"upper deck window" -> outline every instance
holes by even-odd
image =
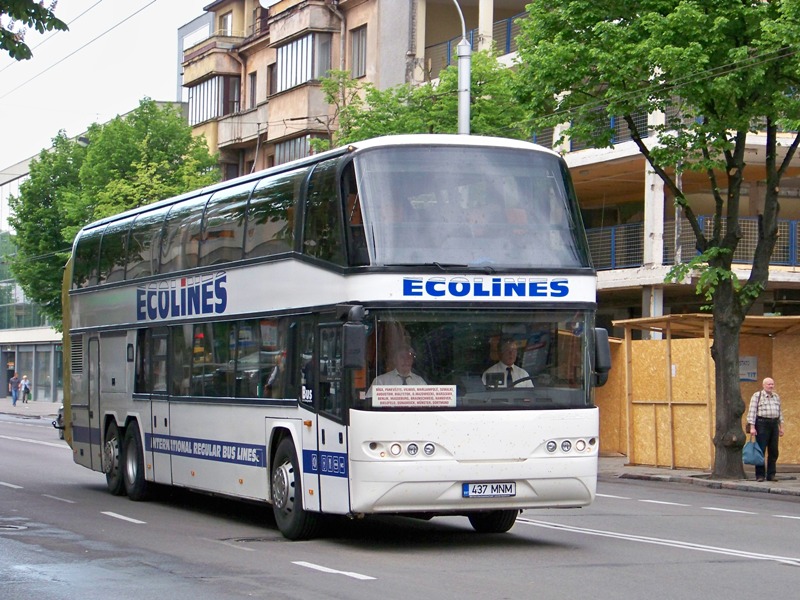
[[[248,199],[253,188],[253,182],[244,184],[216,192],[209,201],[205,214],[200,252],[200,265],[205,266],[242,259],[243,237]]]
[[[591,266],[582,224],[563,161],[549,153],[494,147],[419,147],[389,147],[367,151],[355,158],[356,172],[372,265],[437,264],[521,268],[571,268]]]

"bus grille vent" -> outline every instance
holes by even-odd
[[[71,362],[71,374],[82,374],[84,361],[83,352],[82,336],[71,337],[70,350],[71,354],[70,358]]]

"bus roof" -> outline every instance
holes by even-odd
[[[249,174],[186,192],[182,194],[138,207],[118,214],[100,219],[84,226],[76,237],[76,241],[83,232],[123,219],[205,194],[210,194],[237,185],[262,179],[266,176],[283,172],[349,153],[381,147],[422,145],[427,146],[456,146],[491,147],[541,151],[556,156],[560,156],[550,149],[530,142],[507,138],[451,134],[401,134],[378,137],[351,143],[347,145]]]

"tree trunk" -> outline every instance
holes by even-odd
[[[737,305],[738,299],[730,281],[723,281],[717,289],[714,298],[714,341],[711,350],[715,365],[716,401],[716,415],[714,440],[715,456],[712,478],[719,479],[745,479],[741,450],[746,440],[742,427],[741,418],[746,407],[741,396],[739,377],[739,346],[740,330],[744,317]]]

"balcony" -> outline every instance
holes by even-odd
[[[256,108],[241,112],[233,113],[218,120],[218,148],[224,149],[255,140],[258,134],[266,131],[269,111],[267,103],[263,103]]]
[[[594,265],[597,270],[627,269],[644,266],[644,224],[640,222],[609,227],[587,229],[587,236]],[[800,249],[798,249],[798,233],[800,229],[800,220],[778,220],[778,239],[772,254],[770,265],[796,267],[800,266]],[[740,218],[742,237],[733,258],[734,264],[751,264],[756,246],[758,233],[758,218]],[[681,262],[687,262],[698,254],[695,248],[695,238],[687,220],[683,219],[681,223],[679,245],[681,253]],[[663,265],[672,265],[675,260],[675,221],[668,221],[664,223],[663,241],[664,246]],[[713,217],[703,215],[697,219],[706,236],[711,236],[713,225]]]
[[[425,67],[429,72],[430,79],[436,79],[441,71],[452,64],[456,64],[455,54],[457,46],[463,39],[459,36],[425,48]],[[519,31],[519,26],[516,22],[518,18],[526,17],[528,13],[521,13],[507,19],[494,23],[492,36],[497,52],[502,56],[516,51],[516,37]],[[477,28],[467,31],[467,38],[474,51],[478,32]]]

